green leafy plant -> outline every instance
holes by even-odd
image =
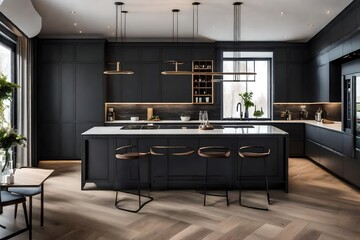
[[[0,149],[3,149],[5,156],[5,162],[1,170],[2,173],[6,169],[10,162],[10,155],[9,151],[11,147],[19,145],[25,147],[26,138],[18,133],[12,128],[7,126],[5,119],[5,109],[9,106],[7,106],[5,101],[11,101],[13,98],[13,94],[15,90],[20,87],[17,84],[7,81],[7,77],[4,74],[0,74]]]
[[[245,109],[249,109],[247,108],[254,106],[254,103],[252,101],[253,92],[243,92],[245,93],[241,93],[238,95],[242,98],[244,105]]]
[[[19,134],[12,128],[1,127],[0,130],[0,148],[4,149],[6,158],[5,163],[2,168],[2,173],[9,164],[10,158],[10,156],[9,149],[14,146],[18,145],[24,147],[25,147],[26,138],[23,136]]]
[[[4,113],[7,106],[5,104],[5,100],[7,100],[11,101],[13,96],[14,91],[20,86],[16,84],[11,82],[7,82],[7,78],[4,74],[0,74],[0,122],[1,124],[4,123],[5,119]]]
[[[255,117],[260,117],[264,115],[263,109],[261,106],[261,110],[257,110],[256,108],[256,104],[255,106],[255,109],[253,115]]]

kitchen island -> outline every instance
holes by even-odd
[[[220,175],[225,177],[230,188],[237,188],[239,181],[239,168],[237,150],[242,146],[248,145],[263,146],[270,149],[271,153],[267,160],[267,164],[270,183],[270,187],[274,189],[282,189],[288,192],[288,133],[270,125],[240,125],[228,127],[220,127],[213,130],[202,130],[191,128],[141,129],[124,129],[118,126],[114,127],[105,126],[92,128],[82,134],[82,150],[81,154],[82,164],[82,170],[81,189],[112,189],[116,188],[129,189],[136,188],[137,180],[137,161],[120,161],[115,158],[115,151],[117,147],[131,144],[136,145],[141,152],[148,152],[151,146],[158,145],[175,145],[188,146],[194,149],[204,146],[225,146],[231,150],[231,156],[227,159],[218,159],[210,160],[209,165],[210,176],[216,178]],[[197,189],[203,186],[204,179],[205,161],[195,153],[189,156],[151,156],[150,161],[143,159],[141,163],[141,177],[144,182],[150,178],[152,189]],[[244,186],[252,189],[264,187],[264,178],[262,161],[249,161],[244,162],[243,178]],[[150,177],[147,170],[150,166]]]

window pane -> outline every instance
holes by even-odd
[[[12,77],[12,73],[11,69],[12,63],[12,49],[8,47],[0,42],[0,74],[4,74],[6,76],[8,81],[11,81]],[[3,103],[8,106],[10,107],[6,108],[4,115],[5,117],[5,121],[10,124],[11,122],[11,116],[10,101],[7,100]]]
[[[255,60],[223,60],[223,71],[226,72],[236,71],[247,72],[256,72],[256,76],[252,75],[244,75],[236,76],[235,80],[240,80],[240,82],[223,82],[223,118],[240,118],[240,112],[236,110],[237,103],[241,101],[243,113],[245,111],[244,106],[238,93],[253,92],[252,102],[256,105],[257,110],[263,109],[264,114],[261,118],[270,118],[270,60]],[[234,80],[234,75],[225,75],[223,80]],[[249,118],[254,118],[253,114],[255,109],[253,106],[249,110]],[[228,52],[227,55],[231,55]]]

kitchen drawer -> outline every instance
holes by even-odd
[[[342,152],[343,150],[343,133],[325,129],[321,128],[319,128],[320,135],[320,139],[319,143],[325,146],[335,150],[339,152]]]
[[[306,124],[305,130],[306,138],[309,139],[310,139],[316,142],[320,142],[320,128],[318,127],[313,126]]]
[[[306,139],[305,142],[305,152],[306,156],[307,156],[313,160],[318,163],[320,163],[320,150],[319,152],[320,146],[315,143],[312,141],[308,139]]]

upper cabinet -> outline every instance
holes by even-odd
[[[273,58],[274,64],[273,69],[274,73],[273,90],[274,102],[300,102],[304,101],[304,86],[303,84],[305,76],[305,68],[306,50],[305,45],[298,45],[300,46],[284,47],[275,49]]]
[[[184,63],[179,66],[179,71],[191,71],[192,67],[192,62],[195,56],[200,57],[196,59],[213,59],[215,50],[213,44],[197,44],[196,49],[192,43],[118,43],[108,43],[106,53],[106,64],[107,68],[111,67],[110,63],[120,61],[122,65],[122,69],[134,71],[134,75],[106,75],[107,87],[107,91],[106,102],[120,103],[124,102],[143,103],[154,103],[158,102],[177,103],[192,103],[192,75],[162,75],[161,71],[175,71],[175,66],[165,62],[170,60],[174,60]]]

